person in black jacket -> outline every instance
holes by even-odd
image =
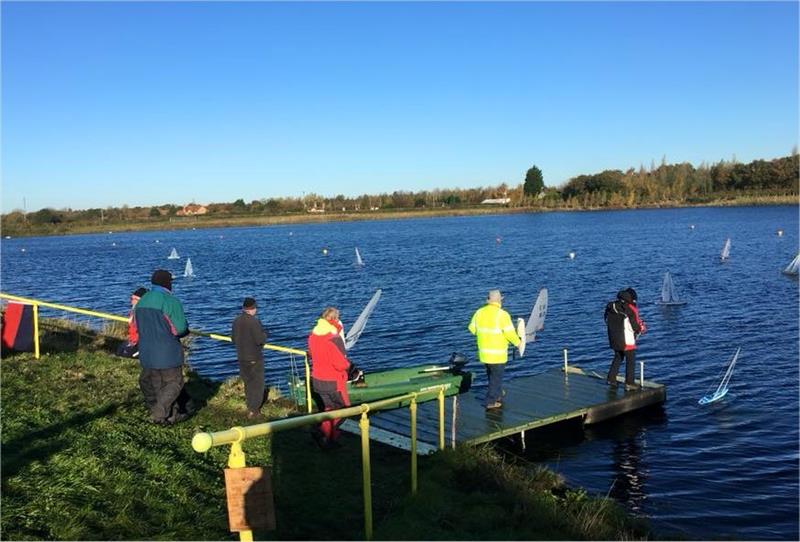
[[[608,303],[604,312],[604,316],[607,326],[609,343],[610,347],[615,353],[607,377],[607,382],[612,385],[616,385],[618,371],[623,357],[626,362],[626,374],[625,381],[626,387],[635,387],[635,363],[636,337],[646,331],[646,326],[639,316],[638,309],[636,305],[636,292],[631,288],[619,292],[616,300]]]
[[[236,347],[240,375],[244,383],[248,418],[252,419],[259,415],[264,401],[265,384],[264,379],[264,366],[263,347],[268,336],[259,319],[255,316],[257,309],[255,298],[247,297],[243,301],[242,312],[234,321],[232,327],[232,339]]]

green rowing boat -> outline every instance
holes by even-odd
[[[413,392],[434,392],[443,387],[445,396],[451,396],[469,391],[472,381],[472,372],[462,370],[465,362],[453,356],[449,364],[427,365],[402,368],[361,375],[358,379],[346,383],[351,405],[359,404],[402,395]],[[293,378],[290,384],[294,398],[298,405],[305,405],[305,382]]]

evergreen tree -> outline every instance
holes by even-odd
[[[544,189],[544,185],[542,173],[538,167],[534,165],[527,171],[524,183],[524,191],[525,195],[534,196],[539,194]]]

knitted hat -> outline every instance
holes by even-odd
[[[254,298],[250,297],[246,297],[243,302],[242,308],[245,309],[251,309],[256,308],[256,301]]]
[[[151,283],[155,285],[161,286],[171,291],[172,281],[172,276],[170,272],[162,269],[154,271],[151,277]]]

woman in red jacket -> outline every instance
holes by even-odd
[[[308,348],[312,363],[311,381],[319,409],[326,411],[340,409],[350,405],[346,384],[351,363],[347,358],[342,335],[342,326],[339,320],[339,311],[333,307],[326,307],[308,338]],[[314,436],[320,446],[326,449],[336,446],[340,433],[338,427],[343,420],[335,419],[322,422]]]

